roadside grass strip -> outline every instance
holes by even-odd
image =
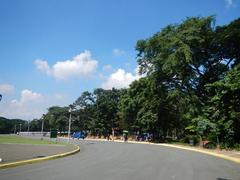
[[[0,135],[0,144],[11,144],[9,143],[16,144],[23,144],[40,145],[67,145],[67,143],[61,142],[50,141],[46,140],[34,139],[26,137],[19,136],[15,135]]]
[[[63,144],[32,144],[18,143],[0,143],[0,144],[7,145],[18,145],[33,146],[49,146],[52,147],[50,146],[63,147],[68,145],[66,144],[67,145]]]

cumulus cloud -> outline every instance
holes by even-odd
[[[31,103],[31,105],[41,102],[43,100],[43,96],[40,94],[27,89],[25,89],[21,91],[21,96],[19,100],[15,99],[12,100],[11,103],[12,106],[16,108],[13,109],[15,110],[20,107],[20,108],[25,107],[29,104],[30,105]]]
[[[226,5],[226,8],[232,8],[236,7],[236,5],[235,0],[224,0]]]
[[[65,96],[61,94],[58,94],[58,93],[54,95],[55,98],[59,100],[61,100],[65,98]]]
[[[43,107],[41,107],[41,106],[43,102],[44,98],[40,93],[32,92],[31,90],[25,89],[21,91],[21,94],[19,100],[18,99],[14,99],[8,102],[3,102],[6,103],[2,105],[1,112],[1,116],[3,116],[9,118],[15,118],[30,119],[38,117],[43,113]]]
[[[46,73],[46,74],[50,74],[51,70],[50,72],[50,68],[47,62],[48,61],[40,60],[42,59],[37,59],[36,61],[35,59],[35,64],[38,70],[39,70]]]
[[[4,94],[10,94],[14,93],[15,87],[13,85],[7,84],[0,84],[0,95],[1,93]]]
[[[143,76],[138,75],[138,69],[136,68],[134,73],[131,73],[127,72],[123,69],[120,68],[118,69],[108,77],[106,81],[102,84],[102,88],[106,89],[110,89],[113,88],[113,87],[118,89],[123,88],[127,88],[134,80],[138,80],[138,79]]]
[[[70,60],[61,61],[57,61],[51,68],[48,64],[47,61],[39,60],[41,59],[35,60],[35,64],[37,68],[41,71],[53,76],[54,77],[59,80],[65,80],[72,77],[85,77],[90,74],[94,72],[97,69],[98,61],[91,58],[91,52],[87,50],[85,50],[85,51],[74,57]]]
[[[233,4],[233,0],[225,0],[225,3],[229,6],[231,6]]]
[[[25,89],[21,91],[20,98],[18,99],[14,99],[9,101],[5,101],[0,104],[0,110],[1,108],[0,116],[6,117],[9,118],[19,118],[27,120],[30,120],[36,118],[40,118],[47,110],[50,106],[57,105],[63,105],[64,103],[64,98],[61,94],[49,95],[43,95],[39,93],[35,92],[32,91],[28,89]]]
[[[115,49],[114,48],[112,52],[114,56],[122,56],[126,54],[127,53],[123,50],[116,48]]]
[[[35,102],[36,102],[42,99],[42,95],[38,93],[34,92],[30,91],[32,90],[25,89],[23,90],[22,90],[21,94],[21,98],[19,102],[19,103],[32,102],[30,101]]]
[[[112,66],[110,65],[104,65],[103,67],[103,71],[109,71],[113,70]]]

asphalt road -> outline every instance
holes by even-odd
[[[0,179],[3,180],[170,180],[174,179],[179,180],[240,180],[240,165],[229,161],[208,155],[199,153],[167,147],[147,145],[137,144],[108,142],[88,141],[82,140],[77,142],[81,148],[81,152],[71,156],[59,159],[7,169],[0,170]]]
[[[44,157],[61,153],[70,152],[68,151],[72,151],[76,148],[73,146],[67,146],[59,144],[54,144],[48,145],[44,144],[40,145],[33,144],[35,145],[29,144],[0,144],[0,158],[4,159],[2,163],[7,163],[17,161],[24,160],[41,157]]]

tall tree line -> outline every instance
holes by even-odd
[[[189,136],[195,136],[204,139],[223,144],[228,148],[240,143],[240,29],[240,19],[236,19],[227,25],[219,26],[215,26],[215,18],[211,16],[209,17],[194,17],[188,18],[180,24],[172,24],[167,26],[152,36],[146,39],[137,41],[136,46],[137,56],[137,60],[139,67],[139,73],[144,76],[130,84],[129,88],[106,90],[100,88],[96,89],[92,92],[83,92],[79,98],[71,104],[73,124],[72,129],[74,131],[83,129],[88,131],[94,135],[103,135],[111,132],[112,128],[121,130],[125,129],[133,133],[139,132],[140,133],[148,132],[152,133],[155,140],[161,141],[165,141],[170,137],[177,139],[183,139]],[[45,130],[52,128],[57,128],[62,132],[67,131],[69,115],[68,111],[69,107],[50,107],[46,115],[42,117],[45,121]]]

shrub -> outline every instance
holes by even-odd
[[[195,135],[188,135],[184,137],[181,141],[181,142],[186,143],[188,143],[189,145],[191,139],[192,141],[193,139],[193,144],[195,145],[199,143],[199,136]]]
[[[234,147],[230,145],[232,144],[226,143],[221,143],[220,145],[220,149],[232,150],[233,148]]]
[[[204,146],[204,148],[211,149],[215,149],[217,146],[217,144],[213,142],[209,141],[211,142],[206,143]]]
[[[234,147],[235,150],[240,151],[240,144],[235,144]]]

